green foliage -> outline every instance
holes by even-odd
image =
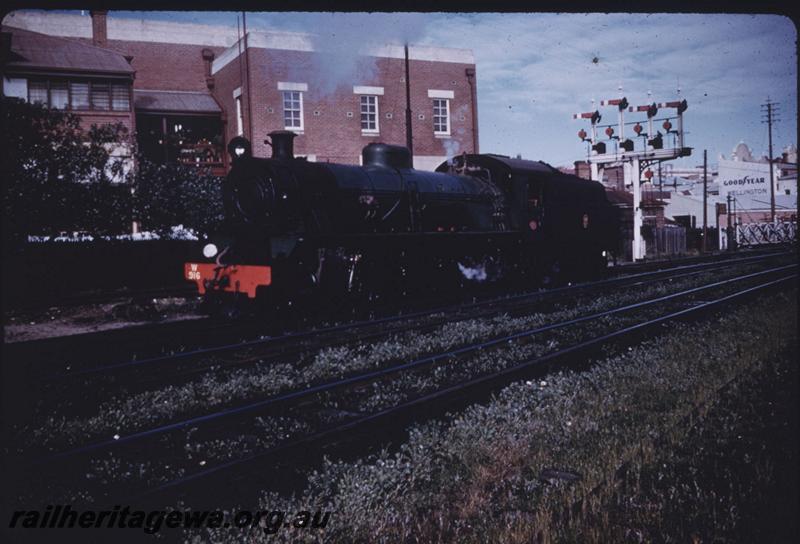
[[[86,231],[93,235],[105,235],[129,233],[132,220],[140,220],[144,229],[163,233],[180,224],[200,232],[212,232],[221,222],[221,184],[219,178],[191,167],[179,165],[156,165],[138,156],[136,168],[126,173],[126,162],[131,165],[132,157],[114,156],[113,151],[124,145],[134,154],[134,143],[123,124],[94,126],[86,130],[82,128],[79,117],[69,112],[57,110],[11,98],[2,98],[2,120],[4,129],[0,135],[0,144],[3,150],[3,230],[6,242],[23,243],[29,235],[54,235],[62,231]]]
[[[3,131],[0,140],[5,156],[3,163],[4,192],[3,201],[4,231],[7,240],[22,241],[29,234],[52,234],[62,231],[85,230],[100,234],[122,231],[130,220],[128,188],[111,182],[122,175],[124,158],[111,156],[112,148],[128,142],[127,130],[121,124],[92,127],[87,132],[81,128],[79,118],[68,112],[50,109],[38,104],[29,104],[16,99],[4,98],[2,104]]]
[[[156,164],[139,157],[137,169],[133,177],[135,186],[133,206],[136,211],[136,216],[145,229],[161,233],[169,232],[171,226],[181,224],[200,233],[211,233],[220,227],[223,218],[222,213],[223,208],[220,178],[195,167],[178,164]]]

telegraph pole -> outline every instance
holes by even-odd
[[[729,193],[726,197],[726,218],[727,222],[726,235],[726,247],[727,251],[733,251],[732,238],[732,233],[731,220],[732,208],[731,210],[732,202],[732,198]]]
[[[707,238],[708,234],[707,229],[707,150],[704,150],[703,175],[703,231],[702,252],[707,253]]]
[[[405,73],[406,95],[406,145],[410,153],[413,159],[413,143],[412,120],[412,116],[410,92],[409,46],[407,42],[404,49],[405,57]]]
[[[658,168],[659,188],[659,193],[663,191],[662,167],[662,163],[660,160],[658,163]],[[660,194],[658,198],[662,198]]]
[[[250,141],[254,142],[254,133],[252,121],[252,104],[250,84],[251,74],[250,76],[248,38],[246,22],[246,13],[242,10],[242,29],[244,44],[245,69],[247,102],[247,118],[250,137]]]
[[[776,116],[778,109],[778,104],[771,101],[768,96],[766,103],[761,105],[762,111],[765,115],[765,119],[762,119],[762,123],[768,123],[769,154],[768,158],[770,169],[770,214],[771,222],[775,223],[775,192],[773,155],[772,132],[772,127],[773,121],[777,121]]]

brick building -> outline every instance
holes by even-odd
[[[269,131],[284,129],[296,131],[295,152],[312,160],[358,164],[362,147],[371,142],[406,144],[406,67],[404,46],[390,44],[352,57],[357,69],[331,87],[320,79],[321,56],[313,36],[299,33],[250,31],[241,38],[236,26],[204,25],[112,17],[103,11],[86,16],[37,12],[13,12],[3,19],[4,30],[12,34],[32,33],[60,39],[47,46],[57,49],[82,45],[118,55],[134,69],[132,126],[142,153],[154,160],[210,166],[221,172],[227,167],[224,144],[238,133],[252,139],[256,156],[270,156],[264,140]],[[409,83],[412,119],[414,166],[430,170],[455,153],[478,151],[477,106],[474,56],[469,50],[409,45]]]
[[[70,109],[79,114],[82,126],[87,129],[93,124],[121,123],[131,132],[135,127],[131,98],[134,69],[124,55],[110,50],[69,40],[2,26],[2,60],[3,94],[60,109]]]

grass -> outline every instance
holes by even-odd
[[[473,406],[442,421],[433,421],[411,428],[408,440],[394,451],[352,462],[330,461],[310,478],[306,489],[289,498],[266,491],[258,508],[296,510],[312,507],[336,512],[323,535],[288,531],[275,535],[288,541],[304,540],[392,542],[535,542],[686,541],[693,536],[735,538],[743,518],[720,514],[701,527],[695,522],[677,526],[674,520],[692,515],[727,488],[736,485],[739,472],[720,468],[719,478],[691,479],[693,466],[704,466],[715,454],[692,458],[686,442],[709,444],[703,451],[728,452],[725,441],[715,451],[713,405],[729,406],[721,412],[739,413],[723,433],[727,441],[747,410],[737,412],[739,392],[747,391],[748,380],[772,377],[777,367],[769,363],[796,352],[796,292],[766,298],[699,324],[679,326],[620,355],[612,357],[581,373],[565,373],[508,386],[487,404]],[[246,536],[229,530],[189,535],[199,541],[230,542],[267,539],[258,528]],[[751,488],[768,489],[774,482],[766,460],[754,472]],[[725,494],[731,506],[742,510],[745,487]],[[755,455],[751,448],[743,448],[737,455]],[[735,399],[726,404],[719,400],[730,393]]]
[[[94,440],[109,439],[116,434],[126,434],[179,419],[316,383],[451,349],[477,341],[525,330],[626,304],[640,299],[659,296],[708,281],[708,274],[703,274],[663,284],[653,284],[635,291],[617,292],[546,313],[534,313],[513,318],[505,315],[447,323],[427,333],[410,332],[392,336],[386,340],[323,349],[302,361],[271,362],[231,371],[209,371],[197,379],[183,384],[165,386],[131,395],[122,394],[100,405],[95,415],[81,417],[71,417],[60,414],[46,415],[41,423],[21,430],[19,443],[27,447],[56,450]],[[407,384],[393,394],[390,387],[384,399],[382,393],[364,403],[363,409],[385,405],[393,399],[403,397],[407,391],[418,390],[414,384]],[[497,366],[477,361],[478,370]],[[409,375],[402,379],[414,381],[417,377]]]

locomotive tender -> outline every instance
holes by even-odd
[[[335,306],[348,299],[389,300],[429,287],[439,290],[501,280],[536,285],[599,276],[607,265],[606,255],[616,249],[619,229],[616,211],[608,201],[602,184],[562,173],[547,164],[492,154],[464,154],[440,165],[435,173],[414,170],[408,148],[380,143],[369,144],[362,151],[363,166],[311,162],[293,156],[293,132],[279,131],[270,133],[273,155],[271,159],[253,158],[250,144],[243,136],[232,139],[228,147],[233,165],[223,184],[225,226],[203,250],[206,261],[185,263],[185,278],[195,282],[207,301],[224,306],[235,300],[254,300],[272,308],[296,305],[304,300],[327,301]]]

